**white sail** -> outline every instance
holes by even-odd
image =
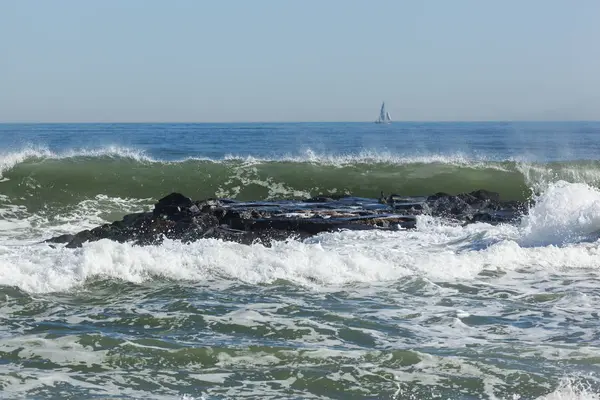
[[[382,102],[382,106],[381,107],[379,116],[375,123],[389,123],[391,122],[391,118],[389,112],[386,111],[385,106],[385,102]]]

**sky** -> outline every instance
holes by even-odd
[[[470,0],[212,0],[101,0],[0,0],[0,122],[216,122],[293,121],[374,121],[384,100],[394,121],[543,120],[600,120],[600,0],[514,0],[492,1]]]

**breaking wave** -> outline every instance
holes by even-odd
[[[450,157],[438,155],[409,158],[383,153],[363,153],[356,155],[320,155],[310,151],[300,156],[262,158],[227,156],[221,159],[191,158],[176,160],[158,160],[140,151],[124,148],[111,147],[95,150],[74,150],[58,153],[43,149],[29,149],[0,155],[0,193],[14,204],[24,205],[31,210],[38,210],[44,207],[72,205],[99,195],[120,198],[153,198],[176,190],[194,198],[225,197],[249,200],[308,197],[319,194],[348,194],[367,197],[378,197],[380,192],[419,196],[441,191],[453,194],[481,189],[499,192],[505,200],[525,200],[534,192],[541,192],[547,184],[560,180],[584,183],[594,186],[600,185],[600,161],[529,163],[516,160],[492,161],[481,159],[470,160],[460,155]]]
[[[166,240],[162,246],[139,247],[126,243],[116,243],[106,240],[87,244],[81,249],[52,248],[46,245],[24,246],[61,233],[73,233],[114,219],[109,212],[132,212],[145,208],[143,200],[110,198],[102,196],[78,204],[72,212],[50,217],[42,212],[4,217],[0,236],[4,239],[0,248],[0,281],[32,292],[63,291],[79,286],[95,276],[138,283],[157,278],[202,282],[223,279],[230,283],[269,284],[279,280],[289,281],[302,286],[335,287],[356,283],[369,284],[394,281],[407,277],[425,277],[434,280],[473,279],[490,271],[515,271],[531,269],[549,272],[568,269],[596,271],[600,248],[592,242],[598,238],[600,230],[600,190],[584,184],[573,184],[562,181],[549,186],[519,225],[490,225],[483,223],[460,226],[427,216],[418,217],[417,229],[413,231],[353,231],[322,234],[302,241],[276,242],[271,248],[260,245],[249,246],[209,239],[189,244]]]
[[[124,392],[121,375],[130,375],[150,389],[157,383],[171,388],[174,376],[157,373],[152,366],[190,372],[180,380],[202,386],[206,394],[221,396],[225,381],[241,390],[280,395],[280,389],[270,386],[274,369],[285,382],[297,382],[299,393],[320,393],[320,381],[295,373],[299,364],[323,374],[335,371],[325,382],[357,396],[389,394],[390,398],[438,398],[458,389],[468,398],[598,399],[598,381],[576,373],[597,363],[597,320],[600,247],[600,161],[538,163],[437,156],[402,158],[391,154],[321,155],[309,152],[301,156],[262,158],[228,156],[221,159],[196,158],[161,160],[140,151],[115,147],[55,153],[43,148],[0,154],[0,292],[6,328],[0,330],[0,351],[8,356],[7,373],[15,375],[2,386],[5,393],[44,393],[46,382],[88,385],[99,376],[108,389],[92,388],[99,393],[149,397],[149,391]],[[516,225],[476,223],[462,226],[437,218],[418,216],[417,229],[404,231],[351,231],[323,234],[301,241],[276,242],[270,247],[204,240],[188,244],[167,240],[162,245],[142,247],[102,240],[74,249],[46,246],[38,241],[63,233],[72,233],[120,218],[123,214],[148,209],[159,196],[175,190],[197,199],[214,196],[253,200],[310,196],[331,193],[377,197],[381,192],[421,196],[440,191],[454,193],[482,189],[500,192],[503,199],[535,199],[527,215]],[[85,330],[46,338],[22,334],[23,326],[32,323],[30,330],[79,325]],[[302,350],[263,350],[263,338],[303,344]],[[171,338],[197,346],[194,350],[172,348]],[[193,365],[208,364],[211,373],[194,374]],[[41,358],[58,366],[55,370],[37,368]],[[252,346],[250,350],[235,348],[231,343]],[[150,367],[132,372],[133,363]],[[104,337],[89,334],[104,329]],[[136,328],[142,340],[129,333]],[[231,373],[233,362],[239,377]]]

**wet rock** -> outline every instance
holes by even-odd
[[[499,193],[489,191],[481,189],[480,190],[474,191],[468,194],[472,197],[480,200],[487,201],[498,202],[500,201],[500,197]]]
[[[452,197],[452,195],[443,192],[440,192],[436,193],[427,197],[427,201],[430,202],[436,201],[437,200],[441,198],[450,197]]]
[[[68,242],[66,246],[68,248],[72,248],[81,247],[83,243],[90,241],[98,240],[100,238],[98,238],[89,230],[85,230],[76,234],[71,241]]]
[[[428,198],[427,204],[431,214],[439,216],[457,216],[467,214],[471,211],[471,208],[466,200],[470,200],[467,197],[465,200],[464,196],[459,195],[455,196],[449,195],[444,196],[440,195],[436,195],[432,201],[432,197]]]
[[[59,244],[66,243],[72,241],[75,235],[71,234],[62,234],[64,235],[57,236],[47,240],[44,242],[51,243],[55,243]]]
[[[498,193],[485,190],[479,190],[468,193],[463,193],[455,195],[451,195],[446,193],[437,193],[426,198],[425,205],[426,212],[434,216],[448,217],[461,219],[467,221],[488,219],[491,221],[504,220],[496,215],[499,212],[505,210],[512,210],[511,217],[505,220],[509,222],[519,218],[526,209],[524,203],[513,201],[501,201]]]
[[[339,200],[345,196],[339,195],[335,195],[329,194],[331,195],[318,195],[304,200],[305,203],[325,203],[334,201]]]
[[[191,199],[178,193],[173,193],[160,199],[154,208],[153,213],[156,216],[166,216],[172,219],[178,219],[187,217],[199,211],[198,206],[194,205]]]
[[[274,240],[304,239],[325,232],[335,232],[345,230],[383,230],[414,229],[416,225],[416,216],[424,214],[461,220],[465,223],[483,222],[490,223],[509,223],[518,220],[524,209],[524,204],[517,202],[502,202],[498,193],[481,190],[455,195],[439,193],[426,197],[413,197],[390,195],[383,204],[380,199],[359,198],[355,197],[319,196],[303,201],[241,202],[223,199],[209,199],[195,202],[180,193],[173,193],[160,199],[151,212],[128,214],[123,219],[72,235],[63,235],[49,239],[46,243],[65,244],[69,248],[79,247],[88,242],[104,239],[141,245],[159,244],[166,239],[177,240],[187,243],[202,239],[215,239],[245,244],[260,243],[267,246]]]

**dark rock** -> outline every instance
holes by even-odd
[[[197,211],[197,206],[193,209],[189,209],[194,205],[191,199],[178,193],[172,193],[158,201],[154,208],[153,213],[155,216],[164,215],[174,219],[184,218],[185,217],[193,214],[195,209]]]
[[[459,196],[441,196],[430,202],[428,201],[428,205],[433,215],[446,216],[455,216],[468,213],[470,211],[470,207],[466,200]]]
[[[197,208],[200,212],[208,212],[216,209],[221,207],[223,203],[220,200],[216,199],[206,199],[208,200],[200,201],[196,202],[195,205],[197,207],[193,209],[195,210]]]
[[[252,221],[248,226],[249,230],[254,232],[271,230],[280,231],[293,232],[312,236],[324,232],[332,232],[342,230],[354,230],[369,229],[372,225],[363,222],[355,223],[352,221],[330,219],[308,218],[297,218],[293,219],[287,218],[265,218]]]
[[[65,234],[45,240],[46,243],[58,243],[58,244],[71,242],[69,241],[72,241],[75,235],[71,234]]]
[[[71,241],[68,242],[66,246],[68,248],[74,248],[81,247],[83,243],[90,241],[98,240],[99,238],[95,237],[93,233],[89,230],[85,230],[76,234]]]
[[[468,194],[471,196],[475,198],[480,200],[498,202],[500,201],[500,197],[499,193],[489,191],[481,189],[480,190],[474,191]]]
[[[155,210],[159,209],[166,206],[178,206],[182,207],[189,208],[193,203],[191,199],[179,193],[172,193],[160,199],[155,206]]]
[[[323,203],[336,201],[341,199],[345,197],[344,195],[337,195],[332,194],[328,195],[318,195],[304,200],[305,203]]]
[[[133,214],[129,214],[124,216],[122,222],[125,225],[129,225],[139,219],[147,218],[152,216],[154,214],[152,213],[135,213]]]
[[[525,210],[525,204],[518,202],[501,202],[499,194],[483,190],[455,195],[437,193],[431,196],[418,198],[392,195],[382,204],[380,199],[369,199],[346,196],[319,196],[303,201],[243,202],[219,199],[210,199],[194,202],[187,197],[177,193],[173,193],[160,199],[151,212],[128,214],[123,219],[72,235],[63,235],[49,239],[46,243],[65,244],[69,248],[79,247],[88,242],[103,239],[145,245],[160,244],[164,239],[179,240],[186,243],[202,239],[216,239],[246,244],[259,243],[268,247],[275,240],[302,239],[325,232],[334,232],[344,230],[382,230],[415,229],[417,215],[426,213],[438,217],[445,217],[465,222],[508,223],[517,221]]]
[[[502,209],[518,211],[522,213],[523,213],[529,208],[527,207],[533,206],[533,203],[525,203],[518,201],[507,201],[502,203]]]
[[[400,210],[409,212],[412,214],[417,213],[421,213],[424,209],[424,204],[420,203],[393,203],[393,208],[396,210]]]
[[[441,198],[449,197],[453,196],[451,195],[443,192],[439,192],[437,193],[436,193],[427,197],[427,201],[430,202],[435,201]]]
[[[306,203],[323,203],[330,202],[334,201],[334,199],[330,197],[322,196],[316,196],[305,200]]]
[[[485,190],[484,189],[462,194],[452,195],[445,193],[437,193],[428,197],[425,202],[426,206],[426,211],[435,216],[458,218],[469,221],[476,215],[478,216],[474,218],[488,218],[481,216],[487,213],[491,213],[507,209],[514,209],[525,210],[518,202],[502,202],[498,193]]]
[[[509,223],[518,219],[519,213],[514,210],[504,210],[496,212],[480,212],[473,215],[473,216],[466,219],[466,224],[478,222],[483,222],[495,225],[501,223]]]

